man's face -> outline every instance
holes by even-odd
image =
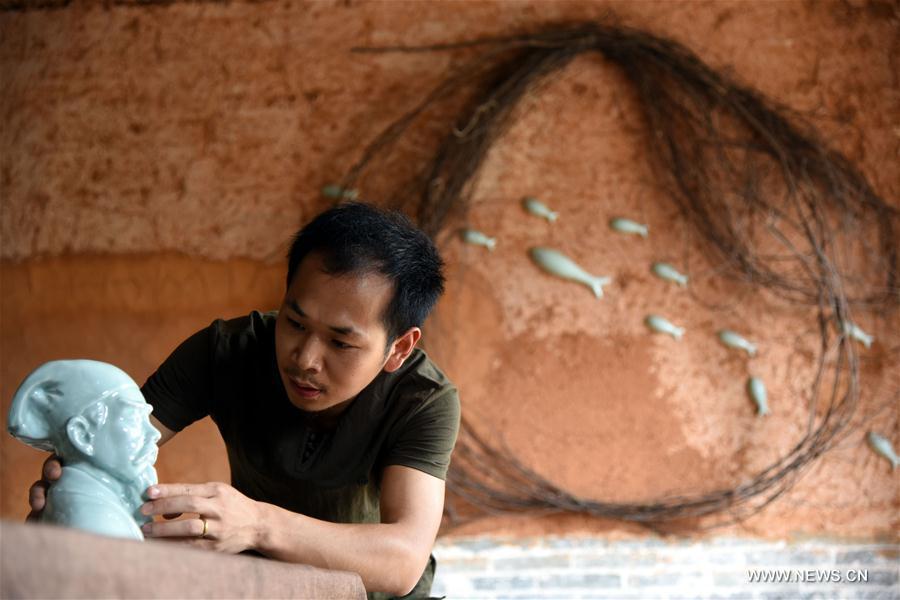
[[[105,400],[109,411],[105,424],[99,427],[93,438],[94,453],[93,462],[120,480],[128,482],[138,480],[146,470],[154,465],[158,452],[157,443],[161,435],[151,424],[148,417],[152,409],[146,402],[137,388],[127,388],[116,396]]]
[[[314,253],[303,258],[286,293],[276,322],[275,341],[277,363],[283,385],[292,404],[303,411],[321,412],[322,416],[337,416],[354,397],[374,379],[386,364],[387,333],[381,318],[393,294],[393,283],[379,274],[333,276],[326,273],[320,256]]]

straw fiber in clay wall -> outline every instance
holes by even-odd
[[[394,2],[388,1],[77,6],[0,14],[0,63],[5,88],[0,99],[2,280],[1,387],[4,411],[18,381],[44,359],[79,356],[113,361],[141,381],[186,336],[213,319],[278,307],[286,240],[298,225],[325,205],[317,190],[345,173],[382,129],[411,107],[472,51],[407,54],[351,54],[352,46],[438,43],[487,34],[504,35],[548,21],[610,18],[682,42],[708,63],[806,116],[864,172],[881,198],[900,206],[898,18],[894,4],[875,2]],[[633,93],[620,72],[599,58],[579,58],[520,104],[509,132],[493,147],[478,178],[467,224],[498,237],[496,251],[461,244],[451,223],[437,238],[448,260],[448,291],[426,331],[426,346],[459,385],[466,414],[476,428],[493,433],[535,470],[577,494],[612,501],[638,501],[733,486],[789,450],[806,429],[808,388],[818,341],[810,312],[717,276],[719,266],[659,187],[647,153],[648,138]],[[742,526],[750,533],[770,536],[798,532],[874,537],[897,535],[898,479],[862,442],[867,427],[900,441],[897,413],[897,316],[859,312],[858,320],[877,340],[862,356],[861,413],[876,416],[811,467],[791,492]],[[164,449],[158,462],[161,480],[226,479],[224,452],[212,426],[201,422]],[[454,107],[425,119],[363,182],[363,197],[385,202],[385,191],[426,162]],[[604,298],[537,271],[525,253],[533,245],[557,246],[590,271],[615,277]],[[2,516],[23,517],[25,488],[38,474],[42,456],[3,437]],[[578,517],[534,518],[480,519],[452,531],[535,533],[618,526]],[[720,346],[712,333],[723,326],[739,330],[762,347],[753,360]],[[693,276],[689,291],[664,284],[647,271],[655,259],[676,263]],[[689,330],[681,342],[648,333],[641,319],[659,310]],[[749,373],[768,382],[772,415],[758,419],[743,387]],[[650,225],[649,239],[614,235],[606,221],[621,214]],[[561,214],[553,225],[525,213],[518,203],[526,195],[538,196]]]

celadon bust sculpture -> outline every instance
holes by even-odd
[[[130,376],[113,365],[91,360],[65,360],[46,363],[29,375],[18,389],[12,401],[8,422],[8,431],[19,440],[35,448],[57,453],[62,459],[63,466],[61,478],[50,486],[41,521],[110,536],[142,540],[141,525],[151,519],[139,513],[146,488],[158,482],[154,466],[160,434],[149,422],[151,408]]]

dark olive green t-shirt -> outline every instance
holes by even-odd
[[[309,415],[290,404],[277,369],[274,347],[275,313],[252,312],[249,316],[226,321],[217,320],[182,343],[141,388],[159,422],[176,432],[208,414],[218,426],[228,451],[232,485],[248,497],[322,520],[347,523],[379,522],[380,477],[384,466],[403,464],[444,480],[459,427],[460,407],[456,388],[421,350],[416,348],[401,368],[392,373],[382,372],[350,403],[331,430],[317,430],[310,422]],[[431,583],[428,568],[420,584]]]

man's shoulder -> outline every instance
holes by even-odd
[[[217,319],[209,326],[209,330],[213,336],[213,343],[218,353],[253,352],[260,350],[270,351],[274,338],[275,323],[278,315],[276,310],[264,312],[254,310],[247,315],[228,319]]]
[[[385,398],[385,405],[405,413],[426,409],[431,410],[438,409],[438,405],[443,405],[449,409],[459,405],[458,393],[455,385],[435,362],[424,351],[416,348],[401,368],[385,381],[381,392]]]
[[[384,448],[379,460],[381,466],[396,465],[411,467],[440,479],[445,479],[452,450],[458,433],[461,411],[457,388],[446,375],[423,351],[417,350],[408,360],[385,399],[386,421],[387,427]]]
[[[220,333],[232,336],[248,335],[255,336],[270,334],[274,331],[275,324],[278,314],[278,310],[264,311],[254,310],[248,314],[237,317],[225,319],[220,318],[213,321],[210,327],[214,328]]]
[[[408,390],[418,388],[424,391],[455,390],[455,386],[435,362],[429,357],[425,351],[419,348],[415,348],[403,366],[396,374],[394,385]]]

